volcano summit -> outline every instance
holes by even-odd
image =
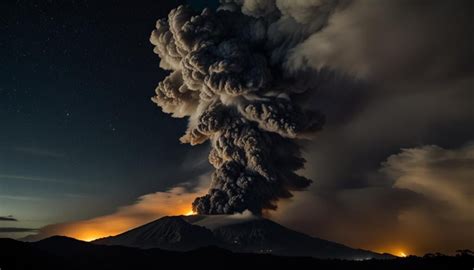
[[[104,245],[115,245],[147,249],[154,248],[159,248],[178,251],[187,251],[198,248],[213,245],[236,252],[253,253],[262,253],[287,256],[309,256],[319,258],[334,258],[356,260],[375,258],[394,258],[387,254],[380,254],[365,250],[352,248],[333,242],[309,236],[282,226],[270,220],[261,217],[245,214],[240,215],[204,215],[182,216],[167,216],[118,235],[96,240],[92,243]]]

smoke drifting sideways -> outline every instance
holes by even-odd
[[[154,51],[161,58],[160,67],[170,71],[170,75],[160,82],[152,99],[164,112],[178,118],[189,117],[189,125],[181,141],[193,145],[201,144],[209,140],[212,147],[209,156],[209,161],[215,169],[208,194],[193,201],[193,210],[200,214],[230,214],[247,210],[260,216],[263,209],[275,209],[278,199],[292,197],[291,192],[305,189],[312,181],[297,174],[297,170],[303,168],[305,162],[298,141],[310,138],[323,127],[324,116],[316,110],[305,109],[298,97],[304,92],[314,90],[312,86],[302,85],[301,81],[307,81],[303,74],[285,72],[283,68],[284,56],[303,36],[284,40],[271,33],[281,14],[278,10],[264,16],[252,16],[242,13],[238,2],[230,2],[222,4],[216,12],[206,9],[199,13],[186,6],[180,6],[170,12],[168,18],[159,19],[149,41],[155,46]]]

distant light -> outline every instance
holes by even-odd
[[[400,257],[407,257],[407,255],[403,252],[401,252],[399,253]]]
[[[371,257],[366,257],[362,258],[354,258],[353,260],[357,261],[361,261],[370,260],[373,258]]]
[[[69,236],[79,240],[87,242],[91,242],[98,239],[109,235],[100,232],[87,230],[83,230],[81,231],[75,233],[77,234],[68,234]]]
[[[191,210],[191,211],[188,212],[184,214],[185,216],[189,216],[197,214]]]
[[[101,237],[92,236],[90,237],[86,237],[78,240],[81,240],[87,242],[91,242],[98,239],[99,238]]]

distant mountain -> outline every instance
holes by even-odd
[[[210,230],[200,226],[194,225],[186,221],[182,217],[176,216],[164,217],[152,222],[113,237],[104,238],[93,241],[92,243],[108,245],[116,245],[143,248],[160,248],[170,250],[176,250],[180,251],[189,250],[212,245],[218,245],[217,241]]]
[[[317,238],[311,237],[305,234],[291,230],[267,219],[252,216],[243,218],[236,218],[232,216],[196,216],[180,216],[164,217],[116,236],[99,239],[92,243],[104,245],[114,245],[143,248],[158,248],[171,250],[184,251],[206,246],[213,245],[236,252],[257,253],[264,253],[288,256],[309,256],[317,258],[334,258],[359,260],[373,258],[394,258],[388,254],[380,254],[365,250],[351,248],[340,244]]]

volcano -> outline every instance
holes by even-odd
[[[185,251],[210,246],[215,246],[236,252],[251,253],[262,253],[286,256],[308,256],[318,258],[332,258],[356,260],[375,258],[394,258],[388,254],[381,254],[366,250],[352,248],[344,245],[314,237],[292,230],[270,220],[256,216],[220,215],[194,215],[192,216],[167,216],[115,236],[103,238],[93,241],[93,243],[103,245],[111,245],[131,247],[146,249],[157,248],[178,251]]]

